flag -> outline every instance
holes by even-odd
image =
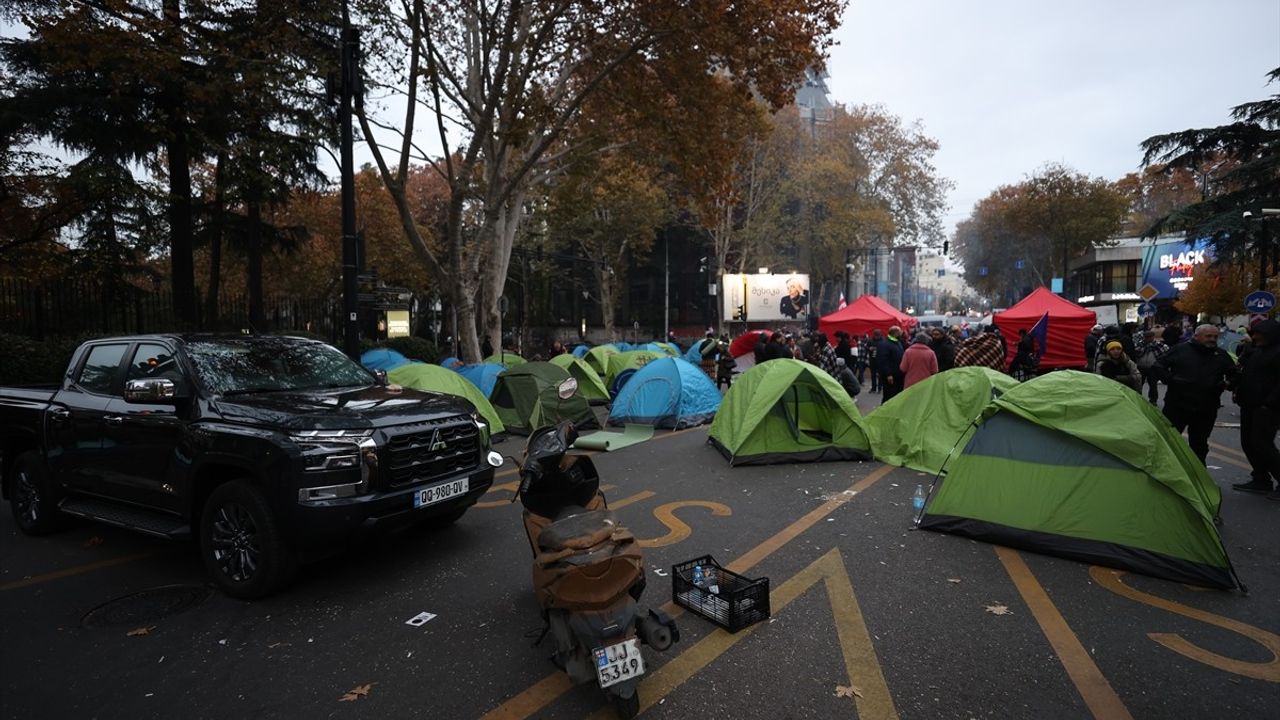
[[[846,300],[843,292],[841,292],[839,297],[838,306],[838,310],[846,309],[847,305]]]
[[[1032,337],[1035,344],[1037,358],[1043,358],[1047,351],[1047,336],[1049,320],[1049,316],[1046,311],[1042,316],[1029,331],[1028,335]]]

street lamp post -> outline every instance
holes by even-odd
[[[359,332],[357,299],[359,263],[358,242],[355,224],[355,207],[352,116],[358,77],[357,57],[359,41],[357,31],[351,26],[347,4],[342,3],[340,98],[339,114],[340,128],[341,180],[341,212],[343,243],[343,284],[344,352],[353,359],[359,358]]]

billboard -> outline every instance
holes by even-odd
[[[1138,286],[1148,282],[1159,291],[1158,300],[1169,300],[1177,298],[1180,292],[1186,288],[1198,273],[1208,266],[1213,260],[1207,238],[1191,241],[1162,242],[1144,247],[1142,265],[1142,279]]]
[[[745,276],[740,274],[727,273],[723,275],[722,310],[721,317],[727,321],[743,321],[740,308],[745,305]]]
[[[747,319],[754,322],[759,321],[806,322],[810,314],[809,276],[805,274],[757,274],[745,276],[746,286],[746,301]]]

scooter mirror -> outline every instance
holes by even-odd
[[[578,384],[575,378],[570,377],[561,382],[558,386],[558,395],[561,400],[566,400],[572,397],[576,392],[578,388]]]

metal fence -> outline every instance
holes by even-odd
[[[150,291],[132,286],[114,286],[83,279],[38,282],[13,277],[0,279],[0,332],[34,337],[127,334],[166,332],[178,329],[173,308],[172,293],[166,289]],[[341,304],[338,299],[293,297],[269,294],[262,300],[268,327],[258,329],[264,332],[305,332],[333,341],[337,339]],[[217,322],[205,318],[204,302],[200,304],[200,331],[239,331],[249,327],[248,298],[243,295],[224,294],[219,297]]]

